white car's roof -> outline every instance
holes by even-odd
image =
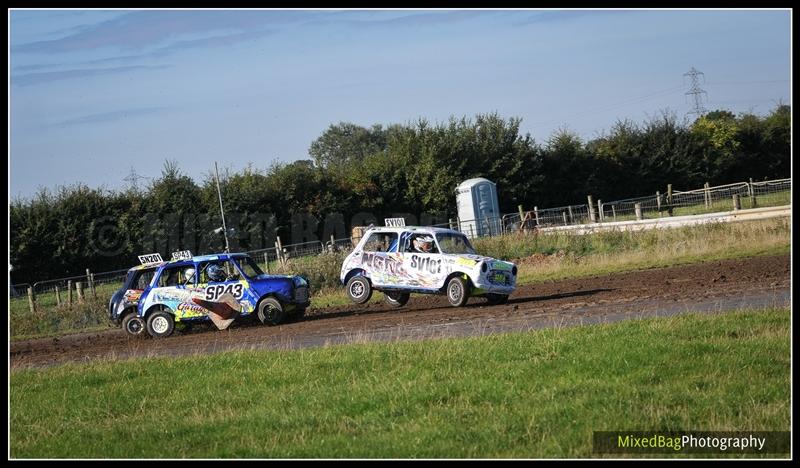
[[[417,231],[437,234],[440,233],[457,234],[462,235],[464,234],[459,231],[446,228],[419,226],[390,227],[383,226],[374,226],[367,231],[395,232],[399,233],[409,231],[413,232]]]

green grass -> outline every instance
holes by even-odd
[[[790,248],[790,218],[735,223],[716,223],[672,229],[660,229],[641,231],[608,231],[585,235],[559,232],[535,235],[519,234],[474,240],[478,253],[515,262],[519,265],[518,285],[530,283],[700,262],[765,255],[789,254]],[[14,340],[107,328],[111,327],[106,317],[105,305],[116,285],[103,285],[97,289],[98,299],[81,305],[56,307],[53,293],[37,296],[38,314],[30,314],[27,298],[10,300],[11,336]],[[338,282],[341,263],[349,251],[289,259],[286,265],[271,264],[271,273],[302,274],[310,279],[313,292],[312,309],[342,306],[350,303]],[[382,293],[373,295],[373,303],[382,300]]]
[[[639,430],[790,430],[790,312],[787,308],[711,314],[691,314],[586,327],[562,328],[462,339],[346,345],[296,351],[255,351],[175,358],[156,358],[87,364],[71,364],[45,369],[12,371],[10,378],[10,453],[12,458],[528,458],[592,457],[592,431]]]

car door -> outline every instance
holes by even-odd
[[[403,285],[402,261],[398,254],[398,242],[399,236],[397,232],[385,231],[374,231],[369,233],[368,237],[363,245],[358,262],[375,287],[392,286],[399,286]]]
[[[193,303],[191,299],[195,291],[197,277],[194,263],[185,263],[177,265],[171,265],[162,269],[147,293],[142,310],[147,310],[153,305],[164,305],[172,311],[177,321],[205,314],[205,310]]]
[[[223,295],[227,293],[231,294],[242,307],[241,313],[246,314],[252,312],[258,302],[258,298],[255,292],[250,286],[246,278],[231,259],[204,262],[200,264],[200,270],[198,290],[200,290],[202,299],[206,301],[217,302]],[[208,276],[208,267],[213,264],[219,266],[225,273],[225,278],[221,281]]]
[[[446,272],[442,264],[442,256],[432,233],[413,231],[410,232],[404,232],[401,236],[400,242],[402,253],[403,268],[406,273],[406,282],[409,286],[420,289],[431,290],[439,289],[442,285]],[[419,237],[426,237],[431,238],[432,244],[432,248],[430,252],[425,252],[418,250],[414,247],[414,240]]]

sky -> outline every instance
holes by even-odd
[[[38,190],[79,183],[115,191],[130,188],[132,170],[139,177],[159,177],[165,160],[176,161],[183,172],[201,182],[218,162],[221,168],[239,172],[248,166],[263,171],[273,163],[309,159],[308,146],[330,126],[344,121],[364,126],[413,123],[422,118],[432,123],[496,112],[501,118],[522,118],[521,129],[541,144],[563,128],[588,141],[609,131],[616,121],[627,119],[640,123],[667,110],[683,120],[694,106],[687,74],[693,67],[704,74],[699,77],[706,108],[766,115],[779,104],[791,104],[791,11],[783,10],[107,10],[78,9],[42,10],[9,9],[8,99],[9,198],[31,198]],[[136,178],[140,188],[148,179]]]

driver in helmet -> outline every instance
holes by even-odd
[[[187,284],[193,281],[195,273],[195,268],[191,267],[184,270],[184,283]]]
[[[216,264],[212,264],[207,267],[206,273],[208,277],[211,282],[223,282],[227,280],[227,276],[223,268]]]
[[[412,240],[412,244],[415,251],[421,253],[432,253],[434,244],[432,236],[425,235],[423,236],[417,236]]]

